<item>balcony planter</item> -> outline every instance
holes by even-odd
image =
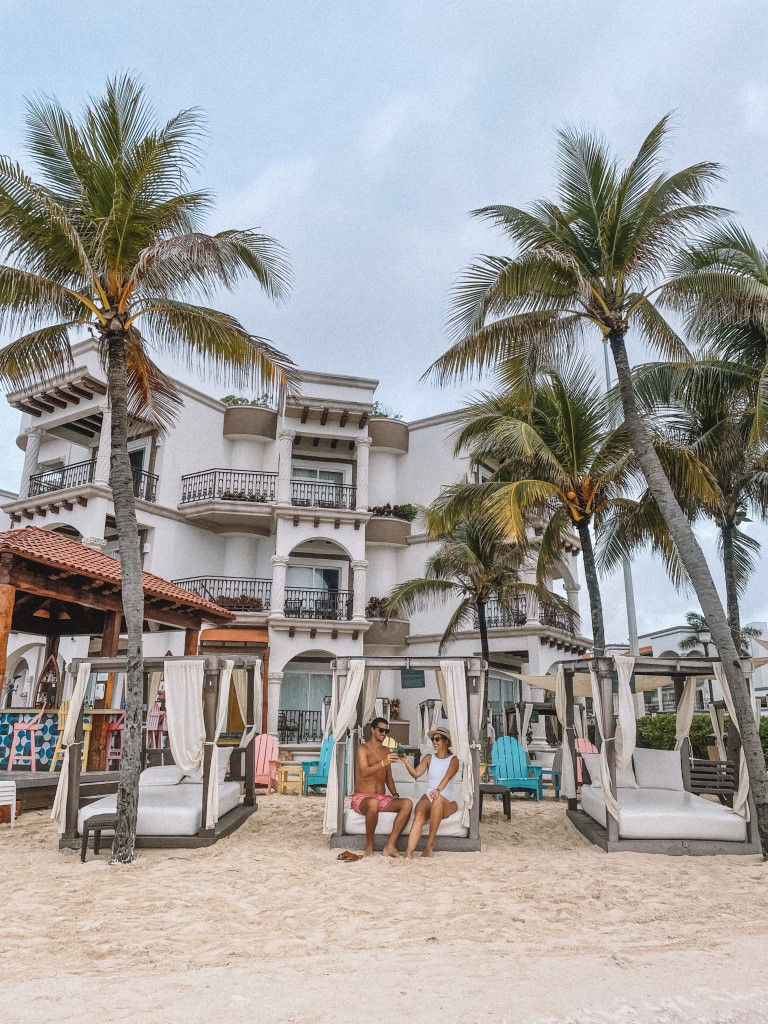
[[[224,415],[223,435],[235,439],[249,439],[259,441],[275,440],[277,435],[277,411],[259,406],[231,406],[226,408]]]
[[[406,545],[411,533],[411,523],[406,520],[389,516],[374,516],[366,523],[366,543],[388,544],[402,546]]]
[[[410,624],[408,620],[396,619],[387,620],[375,617],[371,622],[369,629],[364,635],[364,646],[382,646],[405,647],[410,631]]]
[[[372,448],[388,451],[397,454],[407,453],[409,449],[409,434],[407,425],[402,421],[384,417],[373,417],[368,423],[368,431],[372,441]]]

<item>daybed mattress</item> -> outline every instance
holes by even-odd
[[[730,808],[684,791],[652,789],[623,789],[619,790],[619,837],[626,839],[649,839],[714,840],[742,842],[747,838],[745,820]],[[581,808],[601,825],[606,826],[606,813],[602,787],[583,785],[581,791]]]
[[[442,821],[438,829],[438,836],[464,837],[468,835],[468,829],[461,825],[461,807],[455,813]],[[344,824],[344,832],[348,835],[365,835],[365,817],[349,808],[345,811]],[[396,816],[395,813],[383,811],[379,815],[375,835],[390,835]],[[403,835],[409,833],[412,820],[412,816],[405,827]],[[423,834],[427,834],[426,827]]]
[[[142,786],[139,791],[139,801],[137,823],[137,835],[154,836],[193,836],[200,830],[202,817],[202,785],[192,784],[181,784],[173,786]],[[115,812],[117,795],[113,794],[105,797],[80,809],[78,815],[78,832],[82,834],[83,824],[90,816]],[[230,781],[219,784],[219,818],[239,805],[241,789],[239,782]]]

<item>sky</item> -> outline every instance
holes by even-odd
[[[209,227],[258,227],[287,246],[296,281],[289,302],[275,307],[250,283],[221,301],[255,333],[268,338],[304,368],[378,378],[378,399],[410,420],[448,410],[472,393],[470,384],[448,389],[419,381],[424,371],[448,346],[445,326],[451,286],[477,253],[505,254],[505,243],[492,228],[468,217],[469,210],[497,201],[522,206],[553,191],[555,130],[565,123],[595,126],[628,158],[661,115],[675,111],[675,130],[668,158],[677,167],[705,158],[722,162],[727,176],[714,198],[737,213],[761,245],[768,240],[765,173],[768,130],[767,5],[751,0],[609,0],[321,0],[229,0],[226,4],[188,0],[97,0],[0,0],[0,150],[31,169],[24,153],[24,99],[45,92],[76,110],[114,74],[130,69],[142,80],[163,119],[190,105],[203,108],[209,125],[199,182],[218,196]],[[640,632],[671,625],[696,606],[694,597],[675,594],[659,566],[642,556],[634,566]],[[20,417],[4,403],[0,408],[0,488],[17,488],[23,459],[15,443]],[[618,643],[627,638],[621,576],[603,580],[608,636]],[[768,620],[768,598],[761,566],[743,601],[743,620]],[[701,538],[720,578],[712,530]],[[208,393],[227,392],[213,382],[202,382]],[[598,338],[588,348],[601,365]],[[750,532],[764,541],[765,528],[751,525]]]

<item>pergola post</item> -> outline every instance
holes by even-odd
[[[469,736],[473,776],[475,780],[479,779],[481,748],[480,723],[482,718],[481,701],[481,691],[482,661],[476,657],[469,660],[467,683],[467,689]],[[477,781],[474,786],[476,790],[470,810],[469,831],[469,840],[477,842],[479,850],[480,832],[480,802],[477,793]]]
[[[566,700],[565,715],[565,724],[563,736],[563,758],[571,758],[573,779],[577,786],[578,793],[577,756],[575,745],[574,707],[574,669],[565,667],[563,675]],[[577,796],[568,797],[568,809],[573,811],[577,810]]]
[[[196,628],[190,627],[185,630],[184,645],[184,656],[195,656],[198,652],[199,630]]]
[[[6,681],[8,641],[11,629],[15,600],[16,588],[6,583],[0,583],[0,693],[2,693]]]
[[[205,662],[203,696],[204,700],[203,713],[205,733],[205,741],[203,765],[202,810],[200,836],[209,838],[214,835],[215,828],[210,829],[206,827],[208,792],[211,785],[218,785],[218,765],[213,764],[214,759],[216,718],[220,684],[220,667],[218,658],[208,657]]]
[[[65,809],[65,829],[60,841],[60,845],[67,846],[74,846],[77,842],[77,820],[79,808],[81,765],[84,733],[83,726],[84,707],[81,705],[76,724],[74,742],[69,748],[68,771],[68,782],[67,799]],[[77,671],[74,665],[70,665],[69,671],[72,677],[69,691],[73,693]]]
[[[257,806],[255,795],[255,758],[253,748],[256,737],[252,737],[243,754],[245,762],[245,783],[244,806],[253,807]],[[256,672],[253,664],[247,671],[248,684],[247,691],[246,720],[245,727],[247,732],[250,732],[254,725]]]
[[[337,740],[337,749],[336,762],[338,786],[337,819],[336,835],[343,835],[345,780],[347,741],[345,736]],[[337,679],[336,694],[336,703],[334,709],[334,723],[336,721],[348,680],[349,658],[337,658],[336,663],[336,675]]]
[[[602,730],[603,741],[606,745],[606,755],[609,773],[608,783],[614,796],[618,799],[616,778],[615,725],[613,691],[613,662],[611,658],[597,658],[596,663],[603,715]],[[617,842],[619,837],[618,822],[606,808],[606,817],[608,838],[608,842]],[[604,786],[607,780],[603,780]]]

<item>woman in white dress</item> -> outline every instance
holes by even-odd
[[[427,792],[416,804],[405,856],[411,860],[425,825],[429,824],[429,833],[422,857],[428,857],[432,855],[435,838],[441,821],[457,811],[455,776],[459,769],[459,759],[451,753],[451,736],[448,728],[438,727],[428,734],[433,743],[435,753],[427,754],[415,769],[403,754],[402,760],[411,778],[418,779],[427,773]]]

